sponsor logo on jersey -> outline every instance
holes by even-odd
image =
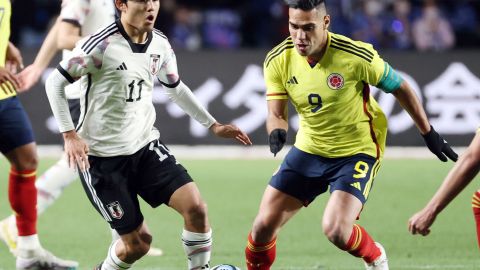
[[[337,90],[341,89],[344,85],[344,79],[341,74],[335,73],[333,73],[328,76],[327,81],[328,86],[333,90]]]
[[[107,205],[107,207],[112,217],[116,219],[120,219],[123,217],[124,213],[124,212],[118,200]]]
[[[149,63],[150,68],[150,72],[152,75],[156,75],[158,72],[160,68],[160,55],[155,54],[151,54],[150,57],[150,65]]]

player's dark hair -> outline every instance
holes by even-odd
[[[284,0],[285,3],[288,7],[296,9],[300,9],[305,11],[309,11],[314,9],[322,5],[324,6],[325,2],[325,0]]]

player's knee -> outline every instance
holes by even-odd
[[[146,242],[140,237],[139,238],[131,241],[126,242],[125,245],[127,257],[129,260],[133,260],[135,261],[141,258],[146,255],[150,248],[150,243]]]
[[[206,203],[202,201],[198,201],[197,203],[192,204],[187,208],[185,218],[191,222],[195,227],[199,228],[204,227],[208,227],[207,214],[207,207]]]
[[[346,236],[348,234],[345,226],[340,222],[335,221],[331,220],[324,220],[322,224],[322,226],[323,232],[328,239],[328,240],[334,244],[339,247],[343,247],[346,243],[348,240]]]
[[[139,236],[143,242],[148,244],[149,245],[151,244],[153,239],[152,240],[152,235],[149,233],[144,231],[142,232],[141,232]]]
[[[38,166],[38,158],[36,154],[32,153],[33,154],[21,156],[17,159],[14,160],[12,164],[14,168],[18,171],[31,170],[36,170]]]

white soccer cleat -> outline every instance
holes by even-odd
[[[369,263],[371,264],[365,263],[366,270],[389,270],[388,261],[385,250],[381,244],[376,242],[375,241],[375,245],[380,249],[381,253],[381,255],[375,260],[371,263]]]
[[[75,270],[78,266],[78,262],[60,259],[48,251],[42,248],[29,252],[31,256],[28,256],[28,258],[21,257],[20,254],[17,258],[16,263],[16,269],[19,270]]]
[[[158,256],[162,256],[163,255],[163,251],[162,249],[151,246],[149,250],[146,255],[147,256],[156,257]]]
[[[17,255],[17,247],[18,233],[16,225],[15,217],[12,215],[0,221],[0,240],[2,240],[7,246],[12,254],[15,256]]]

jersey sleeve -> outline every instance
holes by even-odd
[[[266,88],[266,99],[271,100],[288,99],[288,95],[285,88],[282,83],[280,71],[277,62],[273,61],[269,61],[264,64],[264,77]]]
[[[88,35],[87,37],[78,42],[76,46],[68,58],[66,58],[60,62],[57,68],[64,77],[71,83],[77,80],[81,77],[87,74],[94,74],[98,72],[101,68],[103,63],[103,55],[108,45],[108,38],[99,43],[93,46],[89,46],[90,44],[89,42],[90,40]]]
[[[71,23],[80,27],[84,24],[86,16],[87,16],[90,8],[89,0],[63,0],[62,3],[60,16],[61,20]]]
[[[360,71],[361,80],[369,84],[377,87],[387,93],[390,93],[394,91],[399,88],[403,80],[401,76],[386,62],[380,57],[377,51],[373,49],[373,46],[369,45],[370,49],[370,52],[374,54],[370,62],[366,61],[361,61],[362,65]]]
[[[179,78],[176,56],[170,44],[166,41],[165,47],[164,51],[165,51],[163,59],[160,65],[160,69],[158,73],[157,72],[157,77],[161,84],[169,88],[173,88],[177,86],[180,82],[180,76]]]

